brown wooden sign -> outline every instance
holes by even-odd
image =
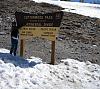
[[[26,39],[30,37],[38,37],[45,38],[51,41],[55,41],[56,40],[57,32],[58,32],[61,21],[63,14],[63,12],[61,11],[59,12],[50,13],[42,14],[34,14],[19,12],[15,12],[16,19],[18,27],[19,29],[20,27],[19,34],[20,32],[20,37],[24,39],[26,38]]]
[[[17,24],[19,28],[23,26],[32,27],[59,27],[60,25],[63,14],[63,13],[61,10],[60,12],[56,12],[43,14],[34,14],[19,12],[15,12],[15,16],[16,18]]]
[[[27,13],[19,12],[15,12],[15,16],[16,18],[17,24],[19,31],[21,40],[20,41],[20,56],[23,56],[24,52],[23,53],[24,47],[24,39],[31,37],[38,37],[45,38],[51,41],[52,41],[51,48],[51,64],[55,64],[55,42],[57,33],[62,19],[63,13],[61,10],[60,12],[56,12],[43,14],[37,14]]]

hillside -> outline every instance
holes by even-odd
[[[61,59],[71,58],[82,61],[86,61],[88,60],[94,63],[96,63],[100,64],[100,26],[100,19],[95,18],[91,18],[86,16],[75,14],[73,14],[69,12],[64,12],[64,14],[62,22],[60,28],[59,35],[56,42],[56,57],[57,63],[59,63]],[[14,17],[14,13],[15,11],[19,11],[35,13],[42,13],[53,12],[59,10],[60,10],[64,9],[55,5],[44,3],[36,3],[32,1],[26,0],[0,0],[0,39],[0,47],[10,49],[10,36],[11,22],[13,21]],[[42,58],[45,62],[49,62],[50,60],[50,45],[51,43],[49,41],[42,39],[35,38],[31,40],[27,40],[25,46],[25,54],[28,54],[24,56],[27,57],[28,57],[32,55],[38,57]]]

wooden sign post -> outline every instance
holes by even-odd
[[[53,64],[54,66],[55,62],[55,42],[56,38],[59,28],[63,14],[63,12],[61,11],[57,12],[42,14],[37,14],[27,13],[19,12],[15,12],[15,15],[18,27],[20,31],[19,30],[20,40],[21,38],[20,43],[20,56],[23,56],[24,54],[24,41],[25,39],[29,39],[31,37],[38,37],[45,38],[51,41],[52,41],[51,48],[51,64]]]
[[[54,66],[55,62],[55,41],[52,41],[51,48],[51,64],[53,64]]]
[[[23,57],[24,53],[24,39],[20,39],[20,56]]]

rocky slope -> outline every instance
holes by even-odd
[[[59,34],[57,38],[56,45],[56,59],[58,63],[59,63],[61,59],[72,58],[82,61],[86,61],[88,60],[94,63],[96,63],[100,64],[100,19],[95,18],[91,18],[89,17],[76,14],[68,13],[69,12],[64,12],[64,15],[61,24]],[[54,5],[43,3],[36,3],[32,1],[26,0],[0,0],[0,47],[2,47],[10,49],[10,36],[11,22],[15,19],[14,14],[15,11],[19,11],[35,13],[42,13],[53,12],[58,10],[62,10],[63,8]],[[50,60],[50,52],[51,42],[43,39],[35,38],[31,40],[26,40],[25,49],[25,57],[28,57],[32,55],[35,56],[42,58],[44,61],[49,62]]]

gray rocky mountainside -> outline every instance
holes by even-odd
[[[64,12],[64,15],[61,24],[58,36],[56,42],[56,62],[59,63],[61,59],[73,58],[73,59],[82,61],[86,61],[88,60],[94,63],[100,64],[100,19],[96,18],[91,18],[87,16],[80,15],[68,12]],[[27,12],[34,13],[42,13],[53,12],[58,11],[64,9],[58,6],[45,3],[35,3],[34,1],[24,0],[0,0],[0,48],[5,48],[10,49],[11,44],[10,41],[10,37],[11,23],[15,18],[14,14],[16,10],[17,11]],[[34,56],[42,58],[44,62],[50,62],[51,48],[51,42],[45,39],[38,38],[34,38],[29,40],[25,40],[25,52],[24,57],[26,58],[32,56]],[[19,56],[19,53],[18,54]]]

